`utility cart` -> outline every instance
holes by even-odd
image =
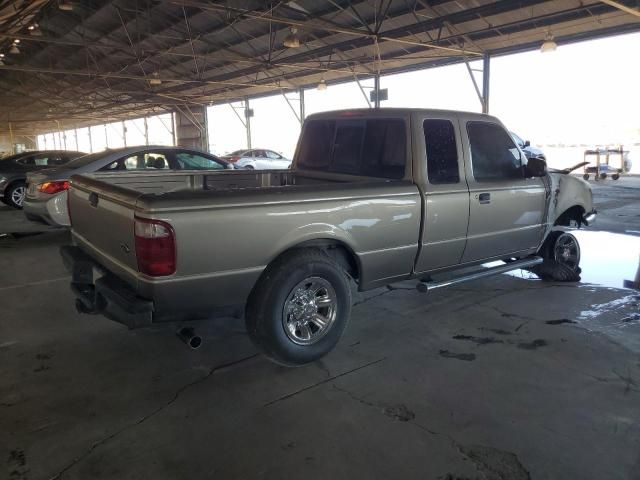
[[[585,161],[583,178],[587,181],[592,173],[594,176],[594,180],[604,180],[610,175],[613,180],[618,180],[620,175],[627,172],[625,157],[629,151],[625,151],[622,145],[615,147],[598,148],[584,151],[584,161]],[[619,157],[619,167],[610,164],[611,157]],[[595,165],[592,165],[588,158],[595,156]]]

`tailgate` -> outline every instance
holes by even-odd
[[[69,205],[72,230],[80,244],[86,243],[85,247],[96,251],[87,253],[104,257],[95,259],[109,268],[110,263],[115,263],[117,267],[123,267],[136,271],[137,265],[135,254],[134,219],[135,205],[139,192],[87,177],[81,176],[73,176],[69,192]]]

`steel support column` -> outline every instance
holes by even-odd
[[[250,149],[252,148],[251,137],[251,118],[250,113],[249,98],[245,97],[244,101],[245,111],[245,125],[247,140],[247,148]]]
[[[377,71],[374,77],[374,108],[379,109],[380,107],[380,75]]]
[[[489,113],[490,79],[490,54],[485,51],[483,58],[483,73],[482,96],[482,112],[486,114]]]
[[[306,113],[305,112],[305,102],[304,89],[300,87],[299,92],[299,103],[300,111],[299,115],[301,124],[304,122]]]

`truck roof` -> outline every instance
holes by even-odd
[[[476,118],[479,120],[485,120],[489,119],[498,121],[496,117],[481,113],[464,111],[440,109],[414,108],[359,108],[355,109],[346,109],[320,112],[307,116],[308,119],[330,118],[343,117],[372,117],[399,116],[405,116],[414,113],[423,113],[434,116],[443,115],[451,116],[452,115],[463,115],[468,118]]]

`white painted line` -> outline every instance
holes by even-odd
[[[45,280],[23,284],[0,287],[0,291],[12,289],[28,287],[42,285],[71,279],[71,276],[62,277],[46,280]]]

